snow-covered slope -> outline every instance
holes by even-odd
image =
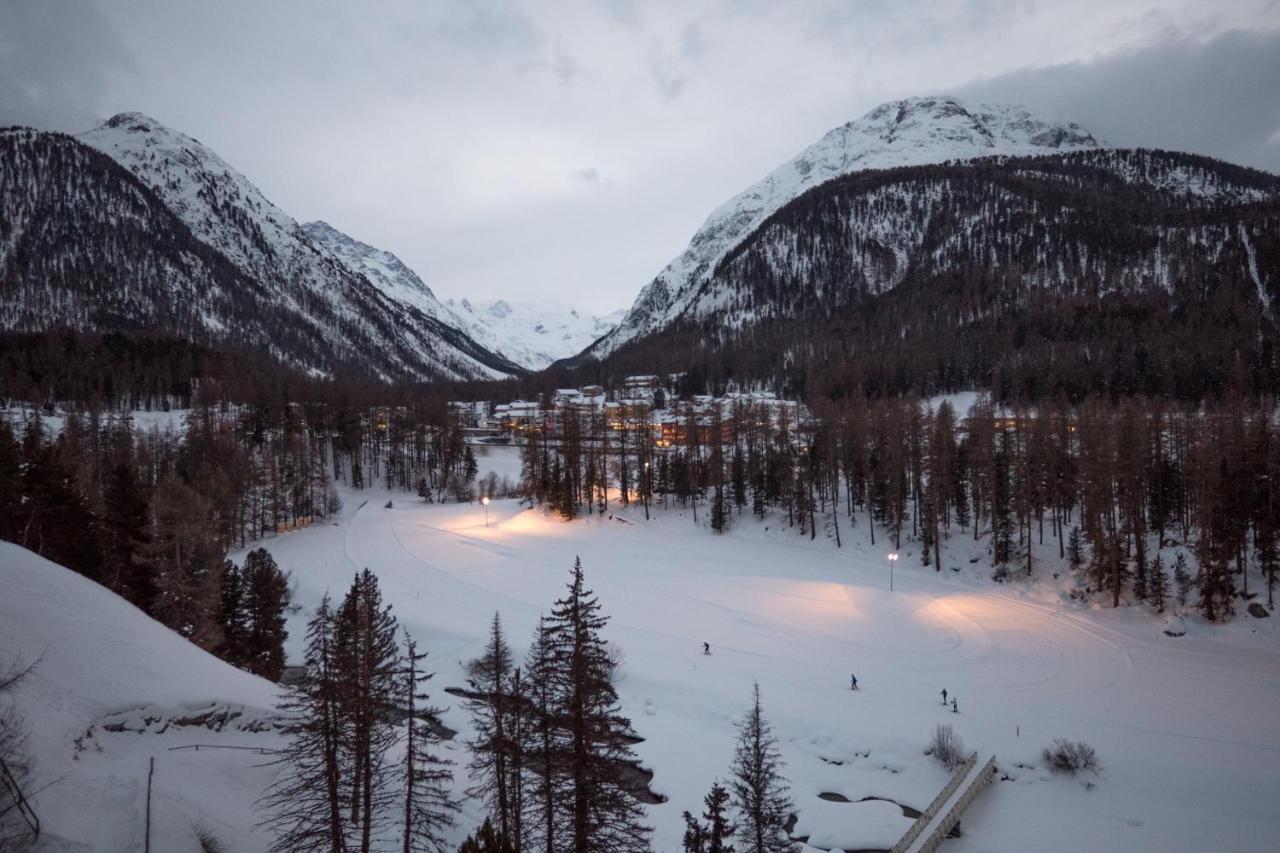
[[[41,849],[63,851],[142,850],[149,760],[155,758],[152,850],[199,852],[196,829],[210,833],[229,850],[262,849],[263,839],[254,839],[252,803],[269,777],[260,755],[242,750],[170,750],[177,745],[202,744],[275,747],[280,743],[270,724],[277,686],[235,668],[202,651],[101,586],[16,545],[0,541],[0,667],[37,662],[34,670],[17,688],[13,698],[27,726],[33,769],[27,788],[43,826]]]
[[[478,308],[464,298],[459,302],[450,299],[447,303],[458,326],[484,345],[531,369],[540,369],[559,359],[575,355],[617,326],[625,314],[625,309],[619,309],[606,315],[590,315],[570,306],[499,299],[485,308]]]
[[[152,188],[198,239],[211,246],[270,292],[274,302],[290,308],[310,322],[315,332],[347,344],[355,361],[374,352],[391,363],[379,373],[426,377],[435,374],[462,378],[503,376],[513,372],[510,363],[479,346],[447,323],[444,317],[427,312],[414,300],[376,286],[317,247],[293,218],[270,202],[255,185],[203,144],[140,113],[123,113],[77,138],[108,155]]]
[[[917,97],[883,104],[861,118],[834,129],[797,156],[715,210],[694,235],[688,247],[647,285],[616,329],[589,350],[592,355],[603,356],[635,337],[660,329],[679,315],[722,257],[783,205],[820,183],[858,171],[961,160],[987,156],[1048,154],[1099,147],[1099,141],[1079,126],[1040,120],[1021,107],[1008,105],[966,105],[950,97]]]

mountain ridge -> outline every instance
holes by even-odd
[[[389,294],[315,244],[295,219],[271,203],[251,181],[202,143],[143,114],[132,112],[119,114],[75,139],[106,155],[141,180],[189,228],[193,236],[223,255],[233,266],[267,290],[273,302],[316,336],[331,340],[340,362],[367,367],[382,380],[445,378],[456,379],[497,378],[521,373],[521,367],[479,345],[442,315],[424,311],[420,304]],[[314,372],[329,373],[343,365],[298,364]],[[219,318],[209,318],[209,325],[218,326]]]
[[[683,312],[693,291],[710,276],[717,262],[778,209],[805,192],[834,178],[859,171],[975,158],[997,154],[1022,154],[1101,147],[1096,137],[1074,123],[1052,122],[1037,118],[1024,108],[1011,105],[978,105],[972,108],[955,98],[940,96],[908,98],[884,103],[857,119],[826,132],[823,137],[746,189],[717,207],[695,233],[686,249],[645,286],[619,325],[582,353],[601,358],[628,341],[658,329]]]

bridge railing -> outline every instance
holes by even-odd
[[[994,754],[984,765],[981,771],[961,796],[936,825],[931,835],[921,846],[921,853],[929,853],[938,847],[979,792],[990,783],[995,765]]]
[[[978,758],[978,754],[975,750],[956,771],[948,783],[931,803],[919,816],[907,832],[892,849],[892,853],[904,853],[933,819],[944,804],[968,775]]]

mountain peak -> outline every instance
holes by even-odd
[[[1002,104],[969,105],[951,96],[918,96],[883,103],[855,120],[828,131],[821,139],[713,212],[695,234],[688,247],[645,287],[624,319],[611,334],[594,344],[592,354],[602,357],[625,342],[667,324],[685,309],[700,285],[711,276],[719,260],[784,205],[816,185],[854,172],[966,160],[990,156],[1028,156],[1102,147],[1096,138],[1078,125],[1039,118],[1022,106]]]
[[[116,114],[98,126],[115,129],[124,128],[130,130],[146,132],[159,128],[167,129],[159,122],[144,113],[135,111],[129,111]]]

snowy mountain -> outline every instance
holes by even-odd
[[[663,323],[615,348],[597,370],[608,374],[688,372],[695,377],[771,382],[821,396],[869,393],[940,393],[964,387],[998,388],[1001,395],[1092,392],[1170,394],[1213,393],[1244,363],[1257,365],[1259,388],[1273,381],[1280,332],[1273,306],[1280,297],[1280,177],[1179,152],[1099,148],[1030,157],[1003,157],[858,172],[828,181],[785,204],[686,286],[667,314],[644,314]]]
[[[570,307],[499,300],[482,309],[477,309],[467,300],[441,302],[419,276],[393,253],[370,246],[318,220],[301,226],[308,238],[348,268],[365,277],[389,298],[415,307],[426,315],[458,329],[480,345],[528,370],[540,370],[556,360],[575,354],[612,329],[621,318],[623,310],[602,317],[584,314]]]
[[[413,306],[428,316],[446,322],[451,322],[450,313],[418,275],[391,252],[379,249],[355,239],[322,221],[314,221],[301,226],[304,233],[311,242],[325,251],[348,269],[366,278],[387,297]]]
[[[293,319],[298,335],[328,342],[337,363],[317,363],[310,353],[295,352],[278,341],[267,340],[283,359],[322,375],[352,363],[382,378],[482,378],[510,375],[520,368],[477,344],[436,312],[425,311],[418,300],[387,291],[319,249],[296,221],[269,201],[252,183],[204,145],[139,113],[121,113],[77,140],[107,155],[134,175],[182,221],[197,240],[216,251],[262,292],[258,296]],[[257,333],[243,334],[237,319],[206,312],[197,321],[205,332],[256,341]]]
[[[483,345],[532,370],[539,370],[558,360],[578,353],[617,326],[627,311],[622,309],[600,316],[583,313],[572,307],[544,303],[498,300],[484,308],[476,308],[466,298],[457,303],[451,299],[447,303],[458,326]]]
[[[1024,108],[1006,105],[980,105],[969,107],[950,97],[917,97],[883,104],[859,119],[832,130],[800,154],[715,210],[694,235],[688,247],[645,287],[615,331],[590,349],[590,354],[601,358],[629,340],[662,328],[683,313],[701,283],[708,279],[721,259],[785,204],[826,181],[859,171],[965,160],[996,155],[1035,155],[1097,148],[1100,143],[1079,125],[1050,122],[1033,116]]]

